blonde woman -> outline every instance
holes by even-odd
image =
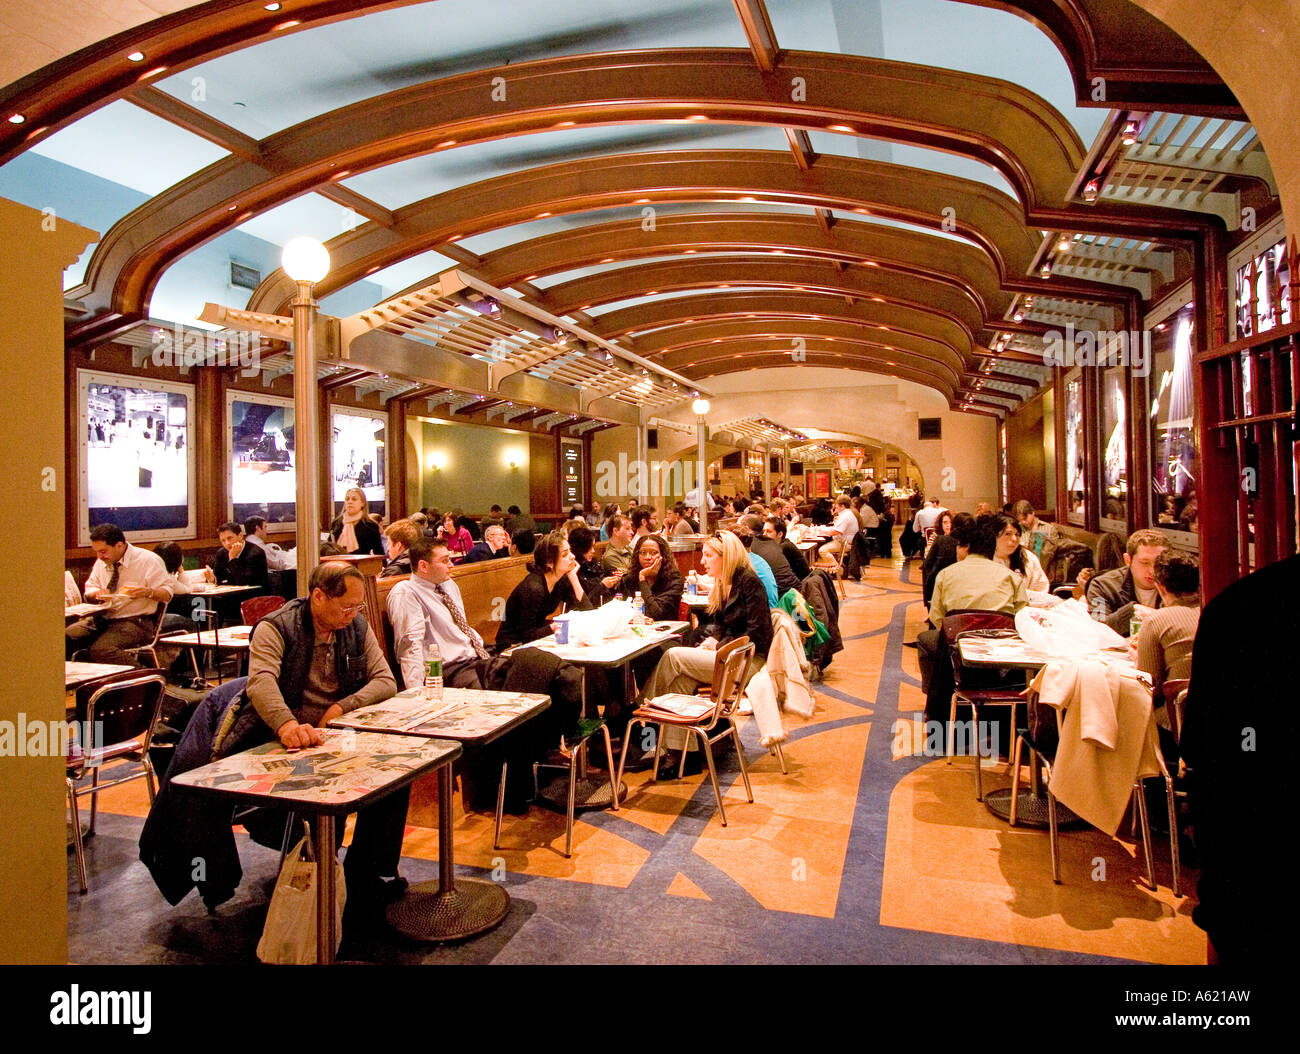
[[[367,553],[383,556],[384,552],[378,526],[369,518],[367,500],[360,488],[350,488],[345,492],[344,507],[341,515],[334,520],[330,529],[331,538],[347,553]]]
[[[645,688],[644,697],[648,699],[667,693],[693,694],[698,686],[712,683],[715,654],[719,646],[741,636],[747,636],[756,645],[755,663],[751,665],[751,676],[765,659],[772,640],[771,617],[764,586],[750,566],[747,552],[738,537],[729,530],[714,535],[704,543],[702,558],[707,573],[714,582],[696,638],[696,647],[674,647],[665,652]]]

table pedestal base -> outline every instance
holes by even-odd
[[[498,925],[508,913],[510,898],[503,886],[496,882],[457,877],[453,888],[444,891],[438,882],[428,882],[411,887],[404,898],[387,909],[387,918],[390,925],[409,939],[427,942],[441,942],[457,940],[477,934]]]
[[[1047,796],[1035,794],[1027,787],[1020,790],[1017,800],[1017,826],[1049,828]],[[1011,788],[1004,788],[984,793],[984,803],[989,811],[1003,821],[1010,822]],[[1057,808],[1058,828],[1081,822],[1078,816],[1058,801]]]

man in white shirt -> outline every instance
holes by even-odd
[[[127,649],[149,643],[153,636],[157,619],[172,596],[163,559],[152,552],[128,544],[121,529],[114,524],[102,524],[91,531],[91,545],[98,559],[86,581],[85,596],[87,602],[95,602],[102,596],[114,596],[108,613],[79,620],[66,628],[65,635],[68,655],[85,648],[94,662],[134,665],[137,659]]]
[[[410,547],[412,577],[397,584],[388,594],[386,609],[393,628],[395,654],[403,689],[415,688],[424,685],[424,650],[429,643],[436,641],[443,660],[443,680],[445,686],[461,688],[481,688],[480,661],[489,657],[482,638],[467,622],[460,590],[451,577],[453,565],[450,553],[443,542],[420,539]]]
[[[917,512],[913,521],[913,530],[917,533],[923,535],[928,528],[937,527],[944,511],[938,499],[930,499]]]
[[[278,544],[270,542],[265,517],[253,516],[244,521],[244,531],[245,541],[262,549],[265,553],[268,570],[284,570],[296,568],[296,563],[294,557],[285,552]]]
[[[852,507],[850,497],[840,496],[835,503],[835,517],[832,527],[834,538],[823,547],[823,552],[837,554],[843,550],[852,546],[854,539],[860,528],[860,522]]]

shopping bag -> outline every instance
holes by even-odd
[[[308,841],[304,837],[288,855],[277,879],[263,932],[256,949],[258,959],[264,963],[284,965],[301,965],[317,963],[316,934],[317,863],[312,860]],[[336,892],[334,909],[336,936],[341,938],[343,909],[346,899],[346,891],[343,870],[336,858],[329,862],[335,868]]]

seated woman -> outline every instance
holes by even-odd
[[[351,488],[346,491],[343,511],[332,523],[330,529],[331,538],[346,554],[365,553],[383,556],[384,552],[379,527],[369,516],[367,500],[362,489]]]
[[[473,538],[465,527],[458,525],[455,515],[449,512],[444,517],[438,531],[438,537],[446,546],[450,552],[461,557],[468,553],[473,546]]]
[[[644,598],[644,614],[653,621],[674,620],[678,617],[684,582],[666,541],[658,535],[647,535],[638,539],[633,549],[631,566],[613,590],[629,598],[639,594]]]
[[[605,570],[599,559],[595,558],[596,537],[593,531],[585,526],[570,529],[567,536],[571,551],[578,564],[578,578],[586,595],[593,605],[599,605],[613,597],[621,576],[619,572],[610,573]]]
[[[764,587],[750,566],[747,551],[733,532],[721,532],[704,542],[702,561],[714,584],[696,636],[697,646],[669,648],[661,659],[642,694],[646,700],[667,693],[693,694],[699,686],[712,683],[714,660],[718,646],[741,636],[747,636],[756,645],[755,661],[750,668],[751,676],[765,661],[772,639],[771,617]]]
[[[557,533],[552,533],[536,544],[528,575],[518,584],[507,599],[504,618],[496,639],[498,650],[545,637],[551,633],[550,618],[563,604],[567,609],[588,610],[594,606],[578,578],[578,565],[567,540]]]
[[[1040,562],[1033,552],[1020,544],[1020,528],[1013,517],[1004,513],[996,513],[993,517],[997,525],[997,545],[995,561],[1009,568],[1022,579],[1025,589],[1031,593],[1050,594],[1050,584]]]
[[[1167,729],[1170,721],[1163,708],[1163,686],[1166,681],[1191,678],[1192,648],[1201,615],[1199,569],[1196,557],[1167,548],[1156,557],[1154,573],[1156,588],[1161,600],[1161,608],[1147,614],[1136,637],[1130,639],[1130,648],[1135,649],[1137,669],[1151,676],[1157,723]],[[1162,749],[1168,747],[1162,736]]]

